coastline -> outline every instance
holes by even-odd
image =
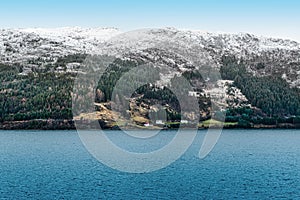
[[[9,121],[0,123],[0,130],[73,130],[80,129],[80,126],[75,126],[75,121],[68,119],[51,120],[35,119],[37,120],[17,121]],[[238,124],[232,124],[226,125],[225,122],[223,127],[218,124],[214,124],[198,125],[198,130],[212,128],[235,129],[300,129],[300,124],[280,123],[275,125],[257,124],[253,124],[249,126],[242,126]],[[134,126],[130,126],[122,127],[122,130],[155,130],[159,129],[166,130],[175,130],[179,128],[179,126],[175,127],[169,126],[154,126],[150,127],[140,126]],[[99,127],[98,121],[88,121],[83,121],[85,122],[80,121],[81,129],[98,129]],[[100,129],[109,130],[121,130],[121,128],[116,125],[110,126],[106,125],[102,125]],[[196,125],[187,125],[181,124],[181,128],[186,129],[194,129]]]

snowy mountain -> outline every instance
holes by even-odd
[[[228,121],[238,124],[238,127],[253,127],[260,124],[273,125],[277,127],[295,126],[295,116],[300,116],[300,44],[295,41],[261,37],[245,33],[232,34],[224,33],[213,33],[170,28],[158,29],[145,29],[127,32],[123,33],[116,28],[90,28],[69,27],[50,29],[35,28],[19,29],[0,29],[0,79],[2,83],[0,92],[0,112],[0,122],[14,122],[7,127],[15,128],[21,125],[26,127],[30,120],[43,119],[47,127],[52,127],[50,119],[73,119],[71,98],[81,101],[86,97],[93,99],[95,94],[74,93],[74,80],[79,73],[89,69],[89,63],[93,70],[99,70],[103,65],[97,65],[93,62],[85,62],[87,58],[95,58],[97,62],[99,57],[90,55],[98,55],[115,59],[98,82],[96,97],[100,112],[97,118],[109,127],[113,127],[105,122],[113,122],[113,114],[110,110],[111,95],[117,81],[125,74],[130,71],[135,74],[139,69],[145,76],[152,77],[154,81],[135,91],[132,97],[124,95],[120,98],[130,99],[130,109],[125,111],[135,119],[141,119],[145,122],[151,109],[158,105],[163,105],[166,109],[169,117],[174,121],[179,120],[180,114],[184,114],[193,120],[196,113],[181,113],[175,95],[162,86],[177,86],[181,84],[178,78],[184,77],[191,86],[187,91],[182,91],[187,98],[195,96],[198,100],[201,120],[209,119],[215,113],[211,110],[214,104],[229,115]],[[130,77],[122,84],[125,88],[132,85],[138,85],[138,81]],[[137,68],[146,63],[150,64],[151,68]],[[32,128],[42,128],[44,124],[32,125]],[[282,125],[278,126],[278,116]],[[85,84],[78,87],[83,89]],[[20,120],[25,122],[18,125]],[[68,127],[72,126],[66,121]]]
[[[117,29],[113,28],[89,28],[67,27],[63,28],[46,29],[40,28],[14,29],[4,29],[0,30],[0,62],[8,64],[19,64],[27,67],[33,65],[36,67],[48,63],[55,63],[58,57],[75,54],[110,54],[122,56],[125,54],[140,54],[140,56],[159,56],[155,51],[151,53],[151,49],[159,49],[177,54],[187,60],[192,60],[194,65],[209,65],[213,67],[219,68],[221,64],[221,58],[225,55],[230,55],[247,62],[247,69],[255,75],[263,75],[278,74],[288,81],[293,86],[300,86],[300,44],[294,41],[262,37],[244,33],[233,34],[221,33],[212,33],[199,31],[179,30],[173,28],[155,29],[145,29],[123,33]]]
[[[72,54],[81,53],[93,53],[100,44],[111,37],[120,33],[117,29],[111,28],[103,28],[85,29],[77,27],[70,28],[65,28],[45,29],[39,28],[17,29],[4,29],[0,30],[0,42],[1,62],[8,63],[26,63],[30,60],[34,60],[53,61],[59,57]]]
[[[128,54],[128,52],[140,54],[144,57],[158,56],[156,52],[151,53],[148,49],[159,49],[183,56],[187,60],[192,61],[194,65],[198,66],[208,65],[214,68],[219,68],[221,64],[221,60],[224,55],[229,56],[233,56],[247,64],[248,71],[252,72],[255,76],[276,74],[281,76],[289,82],[293,86],[300,86],[300,44],[294,41],[270,38],[262,37],[258,37],[254,35],[243,33],[236,34],[216,33],[212,33],[197,31],[191,31],[179,30],[170,28],[164,29],[147,29],[134,31],[119,35],[105,42],[103,47],[100,53],[117,55],[120,54]]]

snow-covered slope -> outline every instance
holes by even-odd
[[[222,56],[227,55],[234,56],[239,59],[243,59],[247,64],[247,69],[256,75],[268,75],[273,73],[281,75],[292,85],[296,86],[300,86],[300,44],[294,41],[262,37],[244,33],[233,34],[221,33],[211,33],[199,31],[179,30],[173,28],[155,29],[146,29],[124,33],[114,28],[90,28],[68,27],[64,28],[45,29],[39,28],[15,29],[4,29],[0,30],[0,62],[5,63],[18,63],[25,66],[34,63],[37,67],[44,63],[55,62],[57,58],[72,54],[112,54],[116,55],[133,54],[140,55],[141,57],[158,58],[163,59],[165,53],[159,56],[156,49],[161,49],[161,52],[169,52],[180,55],[176,58],[182,57],[186,60],[192,60],[194,65],[198,66],[203,65],[219,68]],[[165,59],[171,62],[177,62],[174,60],[170,60],[170,56]],[[263,62],[263,67],[256,67]]]
[[[164,29],[146,29],[129,32],[118,35],[105,42],[99,53],[119,55],[131,53],[140,55],[140,57],[151,59],[153,57],[157,59],[162,59],[163,54],[158,55],[156,49],[159,49],[180,55],[187,60],[192,61],[195,66],[210,66],[214,68],[219,68],[221,64],[221,60],[224,55],[233,56],[239,60],[243,60],[248,70],[257,76],[274,74],[279,75],[286,79],[292,86],[300,86],[300,44],[295,41],[261,37],[245,33],[232,34],[222,33],[211,33],[199,31],[179,30],[172,28]],[[148,49],[154,49],[152,53]],[[171,63],[177,62],[174,59]]]
[[[90,28],[86,29],[77,27],[67,27],[65,28],[46,29],[38,28],[16,29],[6,29],[0,30],[0,52],[1,54],[0,61],[7,63],[19,63],[26,64],[30,60],[37,60],[50,61],[54,60],[58,57],[61,57],[67,55],[79,53],[94,53],[101,43],[115,35],[119,34],[121,32],[114,28]]]

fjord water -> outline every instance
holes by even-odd
[[[102,164],[93,158],[84,147],[75,131],[0,131],[0,198],[7,199],[203,199],[224,199],[241,198],[252,199],[279,198],[300,199],[300,130],[224,130],[222,136],[213,150],[205,159],[198,159],[198,152],[206,131],[200,131],[191,147],[181,158],[167,167],[154,172],[141,174],[133,174],[117,171]],[[146,140],[133,140],[133,144],[122,144],[122,131],[110,131],[106,134],[115,142],[130,150],[143,151],[147,148],[157,149],[164,145],[164,138],[168,138],[166,134],[174,134],[173,131],[165,131],[161,133],[162,137],[153,137],[149,145]]]

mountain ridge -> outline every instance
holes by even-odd
[[[186,114],[193,122],[197,113],[181,113],[176,96],[164,86],[170,85],[175,87],[181,77],[185,78],[193,87],[184,93],[188,98],[197,97],[199,105],[200,120],[206,120],[219,113],[212,110],[212,106],[216,105],[222,113],[227,114],[226,122],[243,127],[264,127],[259,124],[275,127],[295,127],[294,123],[298,120],[300,100],[299,92],[300,82],[300,44],[295,41],[261,37],[245,33],[231,34],[184,30],[179,30],[174,28],[154,29],[142,29],[123,33],[116,28],[106,28],[86,29],[78,27],[52,29],[10,29],[0,30],[0,78],[3,83],[0,88],[0,93],[5,95],[0,96],[0,123],[6,123],[17,122],[18,126],[24,122],[33,123],[30,127],[44,126],[51,127],[51,120],[58,120],[54,126],[69,127],[69,120],[73,119],[72,102],[74,84],[77,74],[84,74],[88,67],[89,59],[105,56],[116,58],[105,70],[104,77],[99,81],[96,92],[96,105],[105,105],[105,113],[102,106],[96,108],[98,113],[82,113],[84,117],[98,116],[102,125],[109,128],[116,125],[110,112],[111,94],[119,78],[129,71],[134,72],[143,64],[152,64],[154,71],[142,70],[142,74],[152,76],[156,82],[152,85],[145,85],[134,92],[133,96],[119,96],[117,105],[127,99],[131,99],[129,110],[125,110],[140,126],[149,120],[150,110],[160,112],[155,105],[162,104],[168,116],[167,124],[177,126],[181,116]],[[75,95],[77,100],[82,101],[85,97],[92,98],[95,94]],[[129,80],[123,86],[140,84],[128,76]],[[125,120],[121,124],[129,124]],[[76,115],[77,119],[83,118]]]
[[[264,37],[260,37],[246,33],[231,34],[225,33],[216,33],[186,30],[179,30],[174,28],[152,29],[144,29],[122,33],[122,32],[115,28],[94,28],[66,27],[65,28],[45,29],[40,28],[22,29],[4,29],[0,30],[0,63],[27,65],[36,62],[38,66],[47,63],[54,63],[58,58],[74,54],[119,54],[125,51],[133,52],[143,50],[154,47],[164,48],[169,45],[177,52],[176,46],[182,48],[191,49],[195,46],[199,49],[193,53],[204,56],[202,62],[209,61],[207,62],[214,63],[215,67],[220,67],[220,63],[222,55],[232,55],[249,63],[248,70],[257,75],[268,73],[268,71],[280,71],[281,75],[293,86],[299,87],[300,83],[293,74],[300,74],[300,70],[298,66],[300,62],[300,43],[291,40],[287,40]],[[255,67],[259,62],[266,63],[266,70],[261,70],[257,73]],[[288,69],[284,69],[286,65],[290,65]],[[272,66],[268,65],[268,62],[272,64]]]

